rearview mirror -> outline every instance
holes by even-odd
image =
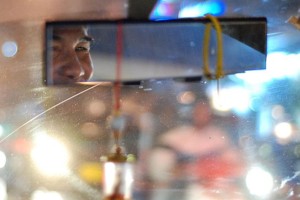
[[[203,75],[202,69],[203,65],[202,56],[205,25],[208,21],[202,17],[198,19],[186,19],[166,21],[135,21],[130,20],[118,21],[86,21],[50,22],[46,23],[46,68],[45,73],[47,85],[100,82],[105,81],[113,82],[117,80],[124,82],[132,82],[150,79],[179,78],[197,78]],[[265,69],[266,53],[266,18],[221,18],[220,22],[222,26],[224,73],[229,74],[250,70]],[[214,29],[211,33],[209,56],[212,72],[216,63],[216,48],[217,44]]]

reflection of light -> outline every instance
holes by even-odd
[[[69,159],[69,155],[67,150],[65,146],[59,141],[45,134],[39,133],[36,138],[35,137],[34,146],[31,152],[31,156],[33,160],[37,167],[43,174],[51,176],[58,175],[64,175],[68,173],[68,169],[67,167]]]
[[[18,46],[17,46],[16,42],[12,41],[7,41],[3,43],[2,48],[2,54],[6,57],[11,57],[15,56],[18,50]]]
[[[1,177],[0,180],[0,200],[6,200],[7,198],[7,188],[6,183]]]
[[[132,188],[132,184],[134,180],[133,176],[133,172],[132,165],[130,164],[125,164],[125,180],[126,182],[124,195],[125,199],[132,199],[130,198],[131,196]]]
[[[120,190],[118,192],[123,194],[125,199],[131,199],[132,193],[132,184],[134,180],[133,177],[133,165],[130,163],[120,163],[106,162],[104,165],[104,194],[109,196],[115,192],[116,192],[116,189]]]
[[[247,90],[242,88],[225,88],[218,91],[214,91],[213,94],[212,98],[213,107],[217,110],[225,112],[230,110],[233,109],[238,112],[242,113],[248,111],[250,103],[250,96]]]
[[[222,99],[221,96],[221,95],[216,93],[216,94],[213,95],[213,99],[212,100],[213,106],[216,110],[220,111],[225,112],[229,111],[231,109],[231,105],[229,103],[231,102],[228,102],[228,97],[222,95]]]
[[[106,107],[103,101],[99,100],[94,100],[90,102],[89,103],[86,110],[87,110],[88,114],[92,116],[93,117],[98,117],[102,116],[105,112],[106,111]]]
[[[4,152],[0,151],[0,168],[3,168],[5,166],[6,162],[7,161],[6,156]]]
[[[271,114],[272,112],[272,117],[277,120],[282,119],[284,116],[285,110],[283,106],[279,105],[275,105],[272,109]]]
[[[84,180],[89,183],[94,183],[92,184],[99,183],[100,185],[102,178],[102,169],[100,163],[96,162],[94,163],[90,163],[86,162],[79,166],[78,171],[80,175],[80,177]]]
[[[190,91],[184,91],[186,92],[181,92],[177,97],[178,102],[182,104],[190,104],[194,102],[196,98],[194,93]]]
[[[269,53],[267,57],[266,70],[247,71],[246,73],[236,74],[236,76],[244,81],[249,84],[261,84],[272,80],[273,79],[279,79],[288,77],[291,78],[298,77],[298,75],[300,71],[299,65],[300,61],[300,53],[296,54],[287,54],[284,52],[272,52],[274,53]]]
[[[254,85],[259,85],[268,81],[272,79],[271,78],[267,71],[268,70],[255,70],[253,71],[248,71],[244,73],[239,73],[235,74],[236,77],[240,79],[249,84]]]
[[[274,78],[293,77],[297,76],[297,75],[299,72],[300,54],[288,54],[280,52],[275,52],[277,53],[272,53],[268,55],[267,60],[267,67],[270,67],[269,73],[271,73],[271,76]]]
[[[262,197],[264,197],[270,194],[273,188],[274,183],[273,182],[273,178],[271,174],[263,169],[259,167],[252,167],[248,172],[246,176],[246,185],[249,190],[251,194]]]
[[[36,192],[35,190],[31,197],[31,200],[63,200],[63,198],[61,194],[57,192],[53,191],[36,190]]]
[[[287,122],[283,122],[276,124],[274,128],[274,132],[277,138],[282,139],[287,139],[291,137],[293,132],[293,129],[291,124]]]
[[[199,3],[188,5],[184,7],[180,10],[179,14],[179,18],[198,17],[203,16],[206,14],[211,14],[217,16],[219,16],[225,13],[225,3],[224,5],[223,1],[217,0],[209,0],[211,1],[206,1]]]
[[[175,18],[172,16],[176,14],[176,4],[170,1],[170,2],[163,0],[159,0],[161,1],[158,1],[152,12],[150,16],[150,19],[162,19]]]
[[[0,123],[0,137],[2,137],[4,133],[4,128]]]
[[[104,164],[104,173],[105,171],[104,178],[104,190],[105,194],[113,194],[113,190],[115,187],[116,183],[118,180],[116,178],[116,173],[117,167],[115,163],[109,162]]]

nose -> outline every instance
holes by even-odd
[[[77,81],[83,76],[85,72],[84,71],[81,63],[76,54],[77,53],[71,53],[73,54],[66,55],[65,61],[66,61],[62,71],[62,75],[68,78],[68,79]]]

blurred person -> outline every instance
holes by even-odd
[[[87,27],[81,26],[56,26],[53,27],[52,48],[51,46],[52,54],[52,72],[53,84],[67,84],[77,82],[82,82],[87,81],[91,78],[93,71],[93,65],[90,53],[90,47],[93,40],[88,34]]]
[[[156,199],[185,199],[189,200],[210,199],[245,199],[241,190],[238,190],[239,184],[239,180],[245,173],[245,164],[242,156],[236,147],[235,147],[225,131],[213,123],[213,114],[207,99],[196,104],[192,113],[192,124],[177,127],[163,134],[158,140],[158,146],[154,148],[149,160],[149,173],[155,183],[160,183],[161,188],[172,188],[171,193],[162,192],[161,194],[154,194]],[[186,191],[180,194],[178,193],[182,189]]]

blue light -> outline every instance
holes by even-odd
[[[180,10],[179,14],[179,18],[199,17],[203,16],[207,14],[211,14],[215,16],[220,16],[224,14],[226,9],[226,7],[224,2],[220,0],[210,0],[212,1],[207,1],[199,3],[194,3],[188,4]]]
[[[169,19],[173,19],[177,17],[176,5],[173,5],[175,4],[171,2],[167,2],[163,0],[160,0],[156,5],[153,10],[151,14],[150,15],[150,19],[154,20]]]
[[[15,56],[18,50],[18,47],[16,42],[12,41],[7,41],[3,43],[2,48],[2,54],[6,57],[11,57]]]

